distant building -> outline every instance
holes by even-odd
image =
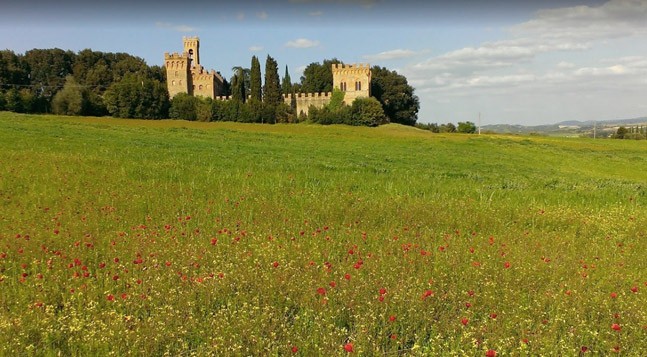
[[[200,63],[199,48],[199,37],[183,37],[184,53],[164,53],[168,92],[171,98],[179,93],[186,93],[193,96],[201,96],[221,100],[229,100],[230,96],[222,96],[224,80],[220,74],[213,70],[208,73]],[[371,78],[370,64],[354,64],[348,65],[332,64],[333,87],[345,92],[344,101],[350,105],[355,99],[370,96]],[[331,92],[325,93],[296,93],[294,97],[297,115],[308,114],[308,109],[312,106],[320,108],[329,103],[332,96]],[[289,104],[293,101],[291,94],[283,94],[284,101]]]

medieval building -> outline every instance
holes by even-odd
[[[167,85],[169,94],[171,98],[179,93],[187,93],[194,96],[201,96],[221,100],[230,100],[229,96],[222,96],[222,92],[224,80],[220,74],[212,70],[208,73],[200,63],[199,48],[199,37],[183,37],[184,47],[183,53],[164,54],[167,77]],[[354,64],[350,65],[332,64],[333,88],[341,90],[345,93],[344,98],[345,103],[349,105],[357,98],[370,96],[371,76],[370,66],[366,64]],[[320,108],[329,103],[332,96],[331,92],[325,93],[296,93],[293,98],[297,115],[308,114],[308,109],[312,106]],[[284,94],[284,101],[289,104],[293,103],[292,95]]]

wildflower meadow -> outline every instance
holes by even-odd
[[[647,356],[647,144],[637,141],[526,136],[437,134],[395,124],[373,128],[341,126],[208,123],[23,115],[0,112],[0,356],[146,355],[194,356],[371,356],[394,355],[435,356],[526,356]]]

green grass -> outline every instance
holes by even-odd
[[[483,355],[492,348],[500,355],[578,355],[584,345],[593,354],[647,355],[647,319],[647,144],[639,141],[481,135],[442,135],[396,125],[367,128],[307,125],[264,125],[34,116],[0,112],[0,355],[290,355],[295,345],[298,355],[345,355],[344,345],[352,342],[354,354]]]

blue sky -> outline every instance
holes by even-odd
[[[149,65],[162,64],[164,52],[182,51],[182,36],[199,36],[201,41],[201,62],[208,69],[216,69],[229,79],[234,65],[249,67],[251,55],[258,55],[262,65],[268,53],[278,61],[282,74],[286,64],[294,82],[309,63],[337,57],[346,63],[362,62],[394,69],[408,78],[420,99],[419,122],[439,122],[476,121],[481,111],[483,124],[503,123],[533,125],[559,122],[563,120],[598,120],[647,116],[647,0],[580,1],[576,0],[517,1],[505,0],[492,1],[292,0],[221,2],[207,1],[134,1],[116,0],[108,2],[78,1],[10,0],[3,3],[0,13],[0,47],[22,53],[33,48],[59,48],[77,51],[87,48],[107,52],[125,52],[144,58]]]

